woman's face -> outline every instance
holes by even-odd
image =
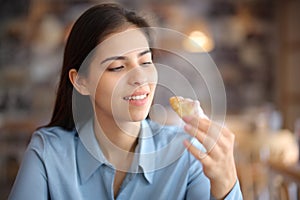
[[[87,79],[87,87],[98,118],[109,117],[120,122],[127,121],[139,121],[145,119],[149,111],[152,102],[156,84],[157,82],[157,72],[153,63],[152,62],[152,56],[146,36],[139,30],[134,28],[129,28],[122,32],[109,35],[109,37],[99,45],[95,51],[95,54],[91,63]]]

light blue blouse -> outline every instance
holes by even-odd
[[[27,149],[10,195],[8,199],[17,200],[21,199],[40,200],[50,199],[59,200],[105,200],[114,199],[113,184],[116,169],[107,161],[98,144],[93,129],[93,123],[92,119],[77,131],[67,131],[59,127],[43,128],[35,132]],[[142,123],[138,145],[136,149],[133,163],[123,182],[116,198],[119,200],[129,200],[149,199],[162,200],[169,199],[173,200],[180,199],[199,199],[204,200],[213,199],[210,194],[210,185],[209,180],[203,173],[201,163],[192,156],[183,146],[182,141],[189,137],[180,127],[170,126],[162,126],[145,119]],[[237,181],[233,188],[225,199],[235,200],[242,199],[242,194],[240,190],[239,182]]]

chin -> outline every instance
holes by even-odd
[[[133,113],[135,114],[131,114],[130,119],[132,122],[138,122],[143,120],[146,119],[146,118],[148,114],[149,113]]]
[[[147,115],[145,116],[132,116],[130,120],[133,122],[138,122],[143,120],[146,119]]]

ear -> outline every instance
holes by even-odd
[[[86,79],[80,76],[77,71],[76,69],[71,69],[69,72],[69,78],[73,86],[80,94],[85,95],[90,95],[90,93],[87,87]]]

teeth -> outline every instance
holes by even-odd
[[[123,99],[128,100],[139,100],[144,99],[148,96],[145,94],[144,95],[132,96],[126,97]]]

